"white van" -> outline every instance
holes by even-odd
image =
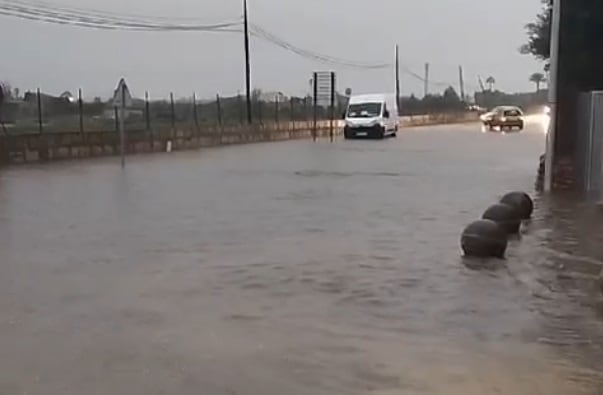
[[[348,139],[360,137],[377,138],[381,139],[389,135],[396,136],[399,122],[398,111],[395,95],[377,94],[369,95],[357,95],[351,97],[345,115],[344,137]]]

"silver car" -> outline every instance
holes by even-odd
[[[511,130],[515,128],[523,131],[524,125],[523,112],[519,107],[511,106],[499,106],[484,114],[480,117],[483,124],[491,130],[499,129],[502,130],[506,129]]]

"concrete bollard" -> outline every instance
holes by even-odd
[[[467,226],[463,232],[461,239],[461,246],[465,256],[474,257],[493,257],[504,258],[505,253],[508,243],[507,235],[505,230],[495,222],[490,220],[478,220]]]
[[[515,208],[509,205],[500,203],[501,204],[496,204],[488,208],[483,214],[482,219],[490,220],[495,222],[509,234],[515,234],[519,233],[521,223],[521,219],[519,214]]]
[[[534,204],[532,199],[527,193],[519,191],[515,191],[507,194],[501,199],[501,203],[506,204],[515,208],[519,214],[521,220],[527,220],[531,218],[534,208]]]

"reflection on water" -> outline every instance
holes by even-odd
[[[482,135],[477,124],[406,130],[394,141],[289,142],[130,158],[125,173],[113,159],[9,169],[0,174],[0,351],[0,393],[252,394],[600,394],[603,390],[600,368],[602,324],[595,280],[603,259],[601,213],[596,207],[568,198],[538,198],[534,219],[525,225],[520,238],[511,240],[507,259],[481,263],[460,258],[459,237],[463,227],[509,190],[531,190],[544,139],[536,124],[523,133]]]

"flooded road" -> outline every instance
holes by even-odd
[[[476,124],[407,129],[393,140],[320,142],[298,141],[238,146],[172,154],[130,157],[124,172],[116,158],[4,169],[0,174],[0,394],[158,394],[256,394],[269,395],[372,394],[546,395],[603,393],[603,376],[601,372],[603,327],[594,279],[603,258],[601,211],[566,198],[538,200],[534,220],[525,227],[521,239],[511,241],[507,260],[491,263],[488,270],[471,270],[460,257],[459,239],[462,229],[508,190],[533,191],[539,156],[544,150],[544,135],[536,124],[521,134],[481,133]]]

